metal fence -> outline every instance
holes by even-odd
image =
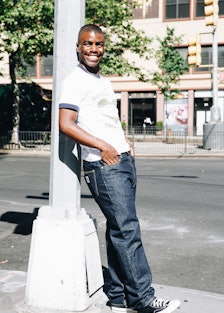
[[[131,141],[133,142],[135,150],[136,156],[190,156],[217,155],[224,156],[224,147],[219,146],[215,149],[203,149],[203,136],[193,135],[186,130],[188,129],[182,129],[173,131],[168,129],[160,129],[153,127],[146,129],[139,127],[138,128],[134,128],[126,130],[126,134]],[[223,133],[214,133],[213,135],[215,142],[224,142],[219,138],[224,135]],[[198,133],[195,129],[193,133]]]
[[[3,136],[0,136],[0,148],[4,150],[25,150],[50,151],[51,137],[51,132],[49,131],[23,131],[15,132],[9,131],[8,133]]]
[[[203,149],[203,136],[189,135],[187,131],[179,131],[171,132],[165,129],[161,130],[154,128],[147,129],[140,128],[132,128],[125,130],[125,134],[134,145],[136,156],[164,156],[196,156],[224,156],[224,147],[218,147],[214,149]],[[5,136],[0,136],[0,148],[3,150],[44,151],[50,151],[51,137],[51,133],[47,131],[20,131],[17,133],[8,132]],[[223,133],[214,133],[215,139],[218,142],[223,142],[223,137],[219,140]]]

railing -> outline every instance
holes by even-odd
[[[203,149],[203,136],[190,135],[187,131],[178,131],[172,132],[168,130],[160,130],[155,128],[145,129],[141,127],[137,128],[131,128],[125,131],[125,134],[134,145],[136,156],[185,156],[215,156],[224,156],[224,147],[219,147],[209,150]],[[6,150],[44,151],[50,151],[51,137],[51,133],[47,131],[19,131],[19,133],[15,134],[11,132],[4,136],[0,136],[0,148]],[[212,135],[217,138],[216,142],[223,142],[223,138],[223,133],[216,133]],[[219,140],[220,137],[222,140]]]
[[[6,150],[31,150],[46,151],[50,151],[51,137],[51,132],[49,131],[20,131],[17,133],[10,131],[4,136],[0,136],[0,148]]]
[[[197,136],[190,133],[185,129],[175,129],[174,131],[167,129],[161,129],[154,127],[142,128],[144,127],[137,127],[133,128],[129,128],[126,132],[126,135],[129,139],[134,145],[135,152],[136,156],[196,156],[211,155],[224,156],[224,147],[220,145],[216,149],[212,149],[208,150],[203,148],[203,136]],[[213,134],[215,141],[219,143],[223,143],[223,138],[224,134],[218,132]],[[193,133],[197,133],[196,128]]]

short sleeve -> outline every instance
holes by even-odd
[[[62,91],[59,104],[59,109],[65,108],[77,111],[79,111],[80,98],[81,98],[79,85],[76,73],[74,72],[71,74],[64,80],[62,88]]]

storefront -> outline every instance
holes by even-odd
[[[202,135],[203,133],[203,124],[210,122],[210,109],[213,104],[213,95],[211,91],[195,91],[194,96],[194,125],[196,129],[196,134],[198,135]],[[223,92],[222,90],[218,92],[218,105],[220,109],[221,113],[221,119],[223,122],[224,118],[224,90]]]
[[[129,93],[128,118],[128,125],[131,127],[146,127],[151,126],[156,124],[156,93],[150,92],[136,92],[132,93]]]

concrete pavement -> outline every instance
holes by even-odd
[[[171,299],[175,298],[181,300],[181,307],[176,310],[177,313],[224,313],[224,295],[188,289],[159,285],[154,285],[157,297],[167,297]],[[40,313],[42,312],[47,313],[53,313],[53,310],[47,309],[27,308],[24,302],[24,298],[26,285],[26,279],[27,275],[26,272],[0,270],[0,313],[33,313],[31,312]],[[92,313],[107,313],[111,312],[109,307],[106,304],[106,296],[102,296],[95,304],[88,308],[85,312]],[[57,311],[58,313],[62,313],[62,311]],[[67,313],[64,310],[63,313]]]
[[[181,300],[181,307],[175,312],[180,313],[224,313],[224,294],[218,294],[183,288],[154,284],[156,291],[156,295],[159,297],[166,297],[171,299],[175,298]],[[0,270],[0,313],[42,313],[40,312],[49,313],[53,313],[54,311],[47,309],[41,309],[27,308],[24,303],[24,300],[27,272],[18,271]],[[84,312],[95,313],[109,313],[110,309],[106,305],[106,297],[102,297],[92,306]],[[11,232],[14,227],[11,225],[7,224],[4,230],[6,232]],[[64,310],[63,313],[67,313]],[[63,312],[57,311],[59,313]]]

